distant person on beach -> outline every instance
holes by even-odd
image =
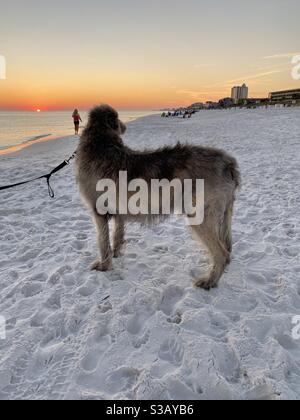
[[[81,121],[82,123],[82,120],[79,113],[78,109],[75,109],[72,115],[73,121],[74,121],[75,129],[75,135],[78,135],[79,133],[79,126]]]

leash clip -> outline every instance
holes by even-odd
[[[65,162],[68,166],[69,165],[71,161],[75,158],[76,154],[76,151],[69,159],[65,160]]]

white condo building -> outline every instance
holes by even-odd
[[[236,86],[232,88],[232,93],[231,98],[235,101],[233,102],[238,103],[240,99],[241,100],[245,100],[248,99],[249,92],[249,88],[245,85],[247,84],[243,84],[242,86]]]

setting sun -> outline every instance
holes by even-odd
[[[37,109],[36,112],[39,113],[42,111],[39,109]]]

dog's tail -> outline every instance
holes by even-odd
[[[225,175],[232,183],[232,180],[235,184],[236,189],[240,189],[241,187],[241,175],[238,164],[236,159],[230,156],[228,156],[224,169]]]
[[[221,241],[224,245],[226,250],[231,254],[232,250],[232,220],[234,207],[235,197],[235,191],[241,188],[241,175],[238,164],[236,159],[228,155],[227,154],[224,169],[224,175],[225,177],[235,190],[232,192],[232,196],[228,197],[228,201],[226,205],[223,222],[221,226],[220,233],[220,237]]]

